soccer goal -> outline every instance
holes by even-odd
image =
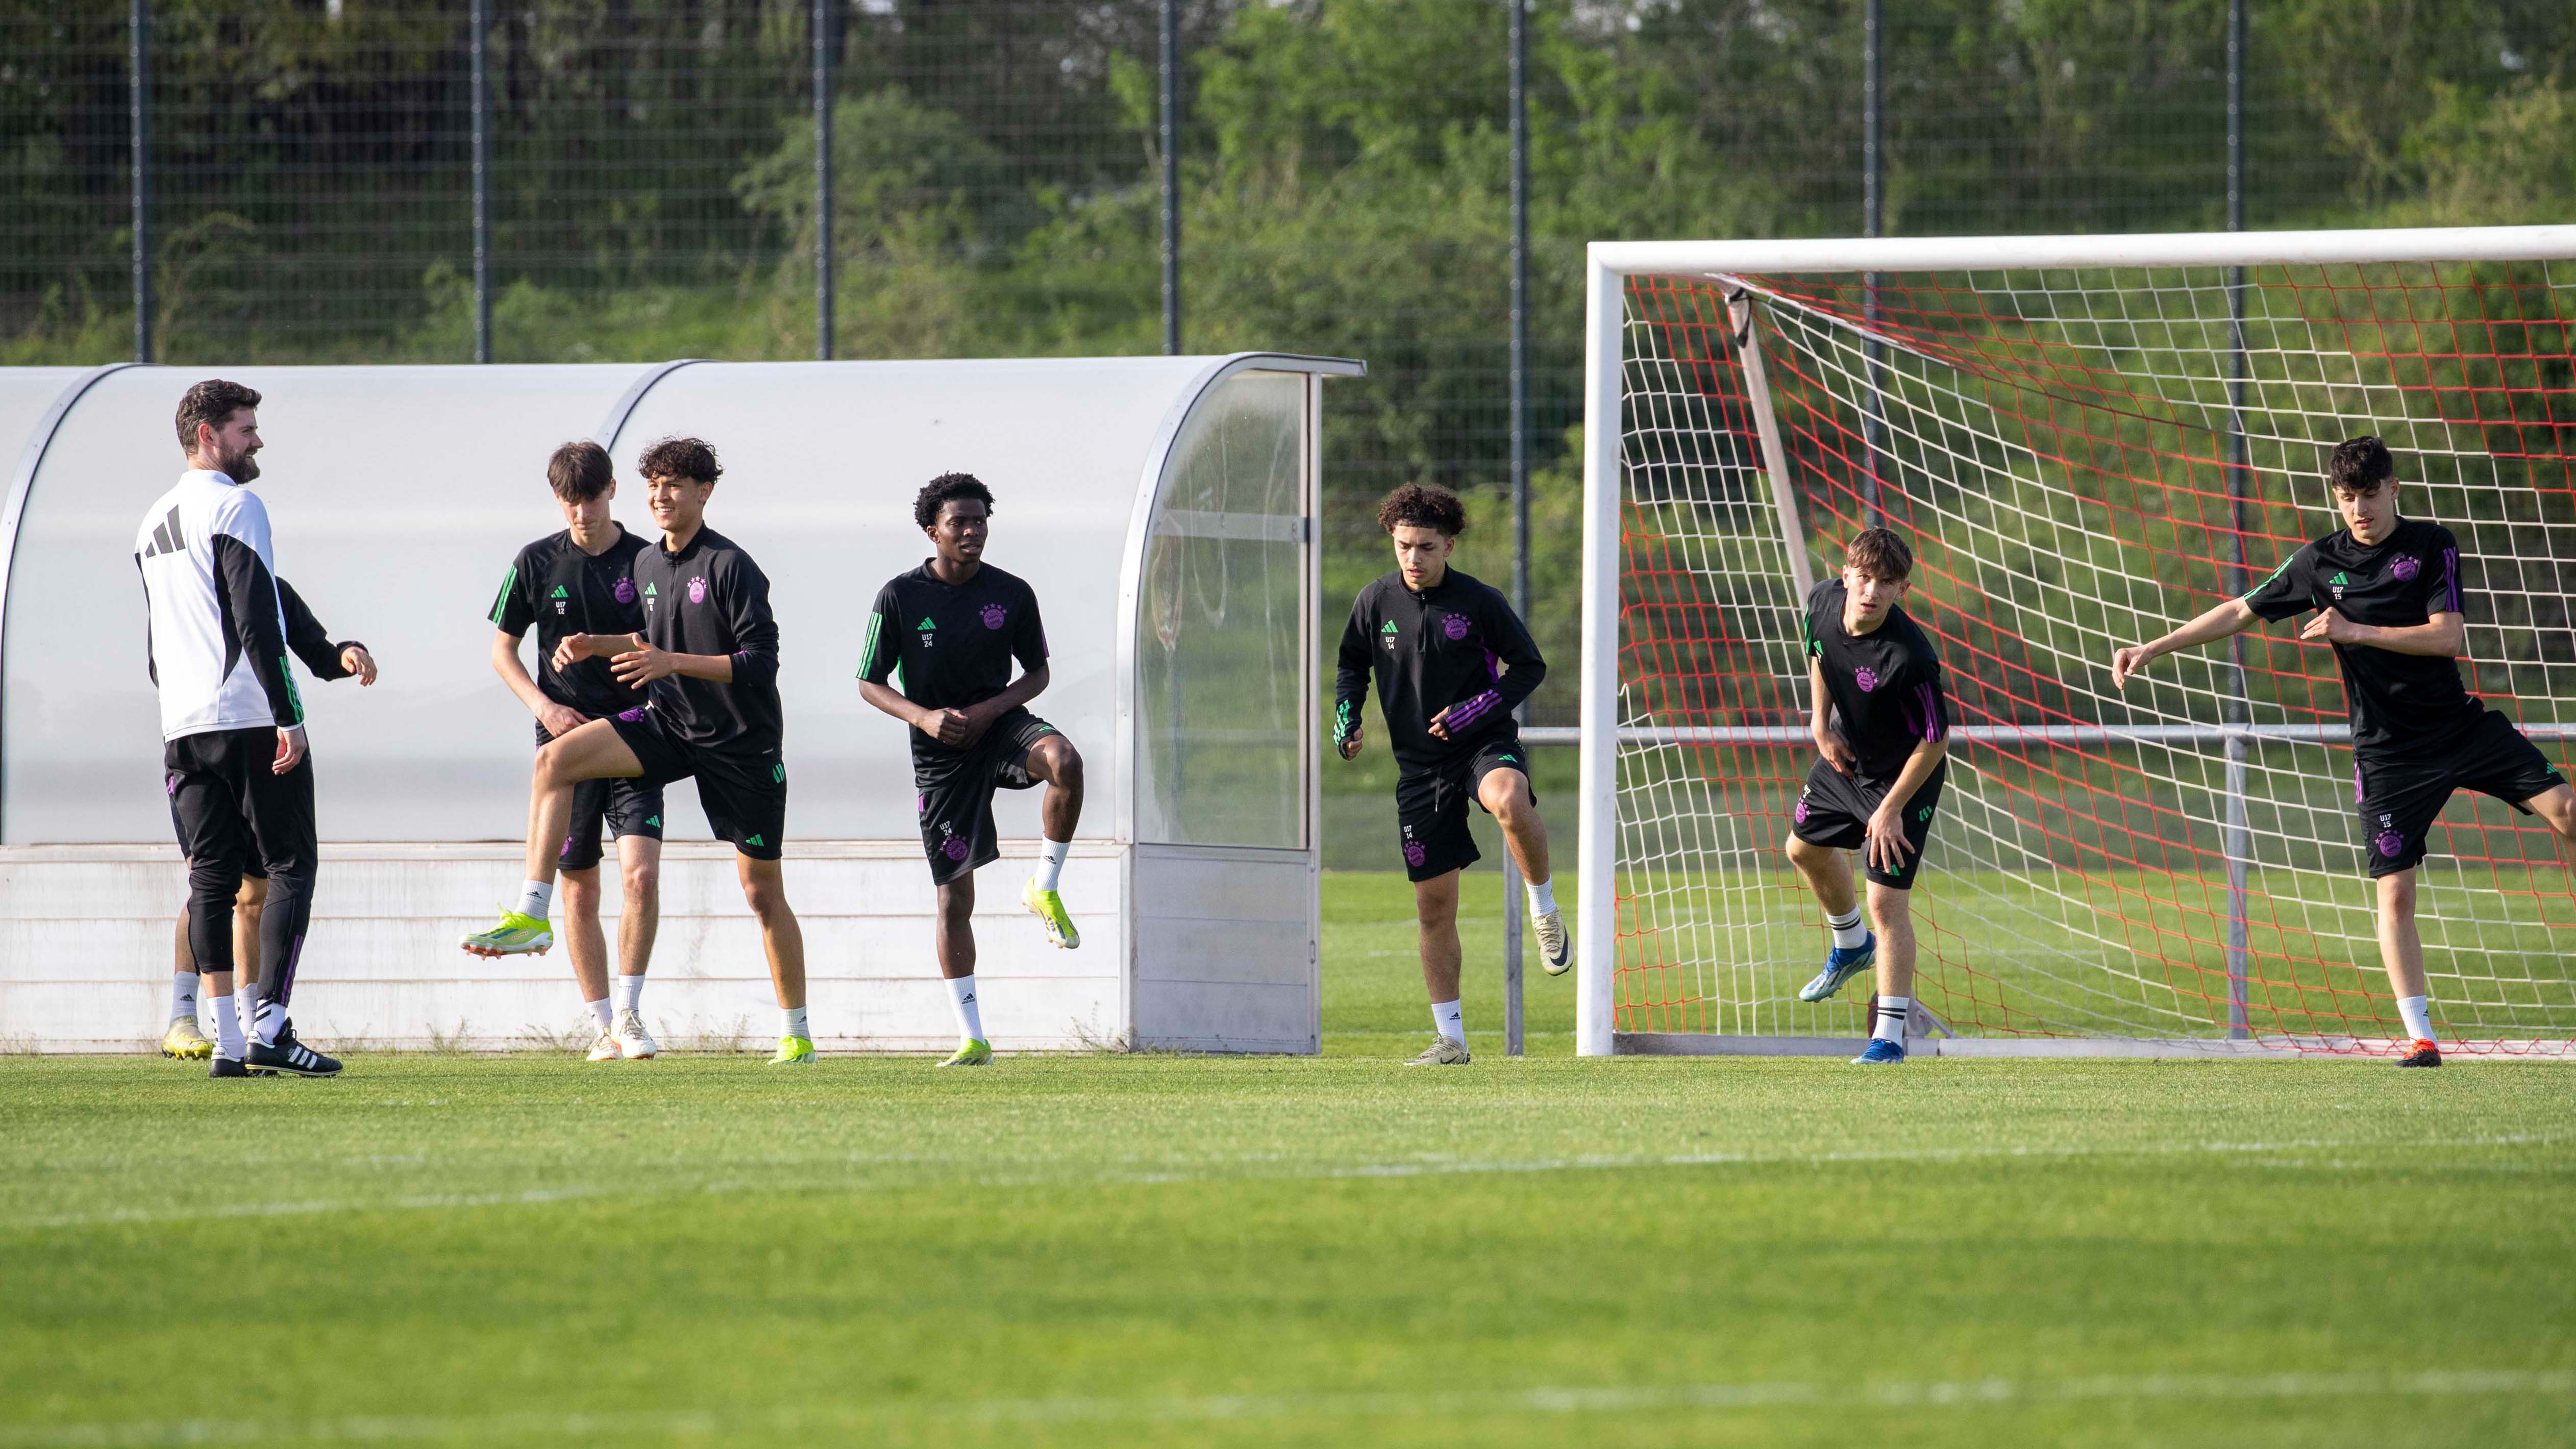
[[[1825,946],[1818,909],[1781,856],[1789,809],[1812,758],[1798,606],[1856,530],[1881,520],[1908,536],[1918,558],[1908,610],[1942,650],[1955,708],[1948,785],[1917,890],[1916,1050],[1959,1055],[2386,1053],[2402,1034],[2377,953],[2373,890],[2363,874],[2344,695],[2331,652],[2285,623],[2165,660],[2115,692],[2108,657],[2251,587],[2300,545],[2337,527],[2321,477],[2327,452],[2346,436],[2378,433],[2398,457],[2402,513],[2443,522],[2461,539],[2470,686],[2565,767],[2576,724],[2576,226],[2075,237],[1599,244],[1590,247],[1587,319],[1579,1050],[1584,1053],[1847,1053],[1867,1031],[1865,979],[1822,1005],[1795,999]],[[2494,800],[2463,793],[2445,811],[2420,874],[2418,906],[2439,1034],[2470,1056],[2576,1057],[2576,886],[2550,832]]]

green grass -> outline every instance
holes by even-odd
[[[229,1084],[157,1060],[0,1058],[0,1447],[139,1443],[770,1444],[1845,1444],[1859,1437],[1945,1444],[2563,1444],[2576,1417],[2576,1141],[2567,1068],[2495,1064],[2407,1074],[2374,1063],[1924,1062],[1868,1075],[1829,1061],[1572,1060],[1567,983],[1532,979],[1533,1058],[1511,1062],[1482,1034],[1475,1066],[1438,1073],[1397,1068],[1426,1026],[1400,879],[1329,878],[1325,1058],[1007,1057],[991,1072],[933,1072],[922,1059],[835,1059],[789,1074],[739,1056],[600,1068],[565,1059],[364,1056],[341,1081]],[[1488,966],[1470,992],[1471,1025],[1499,1028]]]

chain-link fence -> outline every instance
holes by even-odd
[[[0,0],[0,143],[11,245],[0,253],[0,358],[16,363],[156,360],[473,361],[483,312],[497,361],[817,355],[816,34],[830,62],[834,356],[1138,353],[1162,346],[1158,32],[1177,27],[1182,313],[1188,351],[1278,347],[1367,358],[1372,376],[1334,391],[1331,592],[1344,594],[1384,566],[1366,499],[1411,476],[1468,489],[1479,513],[1461,565],[1499,583],[1509,575],[1510,0],[1186,0],[809,0]],[[1579,421],[1581,244],[1597,237],[1837,234],[1863,231],[1872,35],[1880,87],[1881,225],[1892,234],[2191,229],[2225,226],[2231,0],[1529,0],[1530,450],[1534,477],[1533,622],[1560,672],[1532,703],[1541,723],[1572,720],[1577,511],[1568,433]],[[2563,221],[2576,201],[2576,8],[2558,0],[2234,0],[2242,6],[2246,226]],[[484,288],[475,285],[475,23],[488,116]],[[136,55],[149,108],[135,146]],[[140,159],[144,246],[134,246]]]

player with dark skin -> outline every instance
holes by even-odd
[[[954,750],[976,745],[996,720],[1043,694],[1051,681],[1051,669],[1042,665],[1021,674],[997,695],[965,708],[932,709],[917,705],[888,684],[861,679],[860,694],[869,704]],[[1041,808],[1043,829],[1048,840],[1072,840],[1083,801],[1083,765],[1078,751],[1060,734],[1050,734],[1030,744],[1025,765],[1028,776],[1047,785]],[[978,575],[989,534],[989,509],[979,498],[946,499],[932,525],[923,531],[935,547],[929,571],[943,583],[962,587]],[[943,976],[952,980],[974,975],[978,957],[971,921],[976,897],[973,872],[938,886],[937,955]]]

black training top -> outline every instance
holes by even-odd
[[[1820,662],[1840,733],[1856,755],[1860,774],[1874,778],[1892,778],[1921,743],[1946,739],[1951,722],[1942,664],[1931,640],[1900,606],[1892,607],[1877,628],[1861,636],[1848,633],[1842,624],[1848,590],[1838,576],[1819,583],[1808,595],[1804,624],[1806,655]]]
[[[643,548],[631,566],[644,610],[644,635],[653,647],[676,653],[730,656],[733,676],[727,684],[675,674],[649,684],[650,704],[673,735],[689,744],[735,752],[761,752],[782,746],[783,712],[776,684],[779,655],[778,628],[769,605],[769,581],[755,562],[728,538],[704,526],[677,555],[668,552],[665,542]]]
[[[964,708],[993,698],[1011,684],[1013,660],[1030,673],[1047,664],[1048,652],[1035,591],[1023,580],[986,562],[961,586],[939,580],[928,562],[887,582],[879,592],[868,617],[858,678],[880,684],[899,674],[895,684],[907,700],[928,709]],[[954,753],[917,728],[910,732],[915,753]]]
[[[518,638],[535,626],[538,646],[537,683],[546,698],[595,719],[644,704],[646,692],[618,682],[606,658],[578,660],[570,669],[558,671],[552,661],[557,643],[574,633],[611,634],[643,632],[645,620],[633,563],[649,544],[620,526],[616,542],[594,558],[578,547],[568,529],[529,544],[518,553],[488,616],[501,631]],[[536,730],[540,743],[550,737],[541,724]]]
[[[1547,669],[1530,634],[1500,592],[1459,570],[1449,569],[1438,584],[1418,594],[1407,587],[1400,572],[1389,573],[1360,590],[1339,648],[1334,717],[1336,745],[1352,736],[1373,672],[1394,755],[1402,766],[1428,766],[1474,749],[1511,726],[1512,711],[1540,685]],[[1446,709],[1448,740],[1429,735],[1428,723]]]
[[[363,647],[358,640],[333,641],[305,602],[283,577],[275,580],[287,645],[317,679],[329,681],[352,675],[341,659],[344,650],[353,646]]]
[[[2447,528],[2424,520],[2401,520],[2390,537],[2374,547],[2359,544],[2346,528],[2304,546],[2242,600],[2267,622],[2332,606],[2354,623],[2382,627],[2422,626],[2434,612],[2463,613],[2456,538]],[[2345,686],[2355,749],[2363,752],[2412,754],[2439,751],[2482,713],[2484,706],[2465,689],[2454,658],[2406,654],[2370,646],[2333,643]]]

